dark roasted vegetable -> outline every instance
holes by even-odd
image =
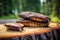
[[[11,23],[6,23],[5,26],[8,27],[9,30],[20,31],[24,30],[23,29],[23,24]]]
[[[45,23],[35,22],[27,20],[20,20],[16,22],[19,23],[20,23],[27,27],[48,27],[48,23]]]
[[[50,20],[50,18],[48,16],[37,13],[31,12],[23,12],[19,14],[20,17],[26,19],[34,21],[43,22],[49,22]]]

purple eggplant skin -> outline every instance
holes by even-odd
[[[24,27],[22,26],[18,27],[20,26],[15,26],[11,25],[13,26],[7,25],[5,24],[6,27],[10,30],[18,31],[22,32]]]
[[[10,27],[14,30],[19,31],[23,31],[23,26],[19,27],[20,26],[12,26],[14,27]]]
[[[10,28],[16,31],[20,31],[18,26],[11,26]]]

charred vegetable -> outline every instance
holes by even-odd
[[[22,24],[26,27],[48,27],[48,24],[50,23],[47,23],[35,22],[27,20],[21,20],[17,21],[17,23],[21,23]]]
[[[20,17],[26,19],[34,21],[43,22],[49,22],[50,20],[51,19],[47,16],[39,13],[31,12],[23,12],[19,14]]]
[[[11,23],[6,23],[5,26],[10,30],[18,31],[22,31],[24,27],[23,28],[24,25],[23,24]]]

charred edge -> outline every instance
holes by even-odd
[[[24,25],[25,27],[29,27],[27,26],[32,27],[38,27],[36,26],[43,27],[48,27],[48,23],[41,23],[31,22],[33,23],[29,22],[18,22]]]

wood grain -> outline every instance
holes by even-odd
[[[0,31],[0,38],[10,38],[20,36],[21,37],[22,36],[26,36],[34,34],[41,34],[49,32],[53,31],[52,30],[51,28],[40,28],[36,27],[38,28],[29,27],[25,27],[23,31],[22,32],[16,31],[10,31],[10,30],[3,32],[5,31]]]
[[[50,27],[46,28],[48,27],[44,28],[40,27],[25,27],[23,31],[22,32],[16,31],[8,31],[10,30],[3,32],[5,31],[0,31],[0,38],[11,38],[15,37],[19,36],[17,37],[28,36],[34,34],[42,34],[50,32],[57,29],[60,29],[60,25],[59,27],[60,24],[52,23],[51,22]],[[1,25],[2,25],[2,24],[1,23]]]
[[[60,23],[54,23],[50,22],[49,27],[50,27],[55,30],[58,29],[60,29]]]

